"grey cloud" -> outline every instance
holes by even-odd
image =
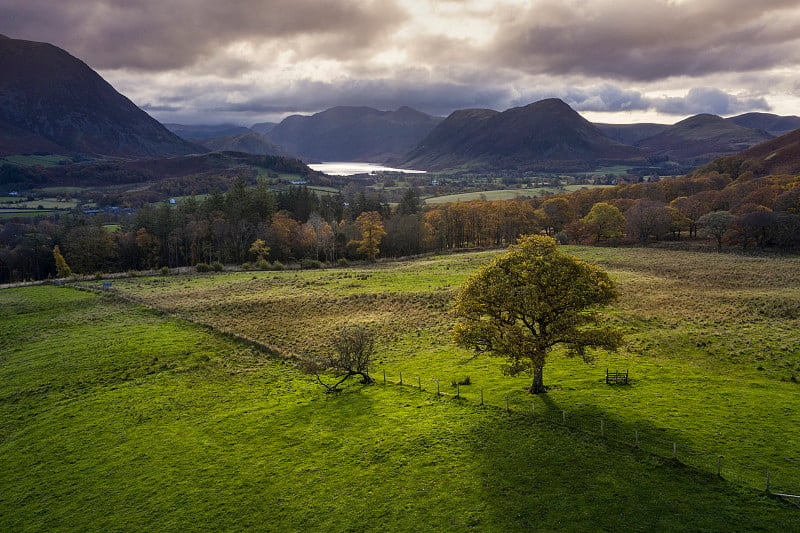
[[[692,88],[684,98],[668,97],[653,99],[651,104],[655,110],[666,114],[683,115],[706,113],[721,115],[728,115],[752,111],[767,111],[771,108],[763,97],[751,98],[740,98],[726,93],[718,89],[710,88]]]
[[[639,91],[625,90],[609,84],[604,85],[587,89],[579,89],[573,88],[567,89],[564,93],[563,99],[574,108],[579,111],[616,112],[623,111],[646,110],[651,106]]]
[[[693,76],[725,71],[750,71],[800,62],[797,27],[800,22],[800,11],[795,0],[753,2],[740,0],[702,0],[680,3],[662,1],[630,2],[599,0],[583,3],[549,0],[536,3],[504,28],[490,53],[506,64],[532,73],[592,75],[648,81],[683,75]]]
[[[164,70],[181,68],[213,55],[233,42],[283,40],[293,37],[321,36],[325,45],[313,49],[314,53],[322,55],[347,54],[368,46],[406,18],[407,14],[392,1],[378,0],[353,0],[332,2],[328,0],[237,0],[229,3],[216,0],[139,0],[124,2],[89,0],[73,0],[62,2],[47,0],[0,0],[0,32],[12,37],[50,42],[65,48],[96,68],[128,68],[144,70]]]
[[[226,84],[209,84],[202,93],[192,84],[172,88],[171,92],[148,104],[148,108],[157,119],[164,121],[216,122],[231,121],[245,125],[262,120],[275,120],[292,113],[309,114],[339,105],[356,106],[367,106],[383,110],[393,110],[406,105],[430,114],[444,116],[456,109],[477,108],[505,109],[514,96],[510,87],[492,85],[478,86],[430,80],[422,83],[412,77],[403,81],[384,79],[348,80],[335,83],[326,83],[309,80],[299,80],[273,87],[253,86],[246,89],[237,86],[238,100],[230,99],[231,87]],[[191,119],[192,115],[205,117],[200,119]],[[164,106],[164,111],[157,108]]]
[[[183,109],[181,106],[169,105],[155,105],[148,103],[138,106],[149,113],[152,112],[177,112]]]
[[[664,114],[683,115],[706,113],[724,115],[770,109],[763,97],[740,97],[712,88],[694,88],[682,97],[649,98],[639,92],[609,84],[585,87],[555,87],[521,90],[513,83],[479,83],[475,80],[463,83],[441,82],[434,79],[424,80],[407,75],[402,82],[392,79],[363,79],[326,83],[309,80],[300,80],[272,87],[248,87],[240,83],[204,86],[202,91],[195,85],[174,88],[174,94],[168,94],[148,106],[155,116],[164,120],[177,121],[176,116],[205,115],[204,122],[233,121],[245,125],[262,120],[277,120],[292,113],[309,114],[340,105],[367,106],[384,110],[393,110],[404,104],[434,115],[445,116],[457,109],[472,108],[488,108],[502,111],[510,107],[525,105],[546,98],[554,97],[561,98],[579,112],[614,112],[655,110]],[[233,91],[241,97],[233,102],[229,96]]]
[[[306,80],[296,82],[285,88],[264,96],[260,95],[240,103],[225,103],[215,108],[219,111],[254,112],[314,112],[338,105],[368,106],[380,109],[394,109],[402,105],[407,105],[432,114],[445,115],[457,108],[494,107],[509,100],[510,92],[509,88],[490,86],[480,87],[443,82],[420,83],[415,80],[374,79],[370,80],[352,80],[336,83],[325,83]]]

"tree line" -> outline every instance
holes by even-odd
[[[547,234],[562,242],[580,243],[645,244],[655,240],[697,238],[700,231],[719,246],[795,251],[800,247],[800,179],[787,175],[759,177],[738,168],[705,168],[702,172],[650,182],[582,190],[566,195],[497,201],[479,200],[424,206],[415,188],[407,189],[397,204],[391,207],[379,193],[364,191],[321,195],[300,185],[276,193],[263,180],[252,186],[240,178],[226,191],[215,190],[203,197],[189,196],[172,204],[150,204],[129,215],[73,213],[52,218],[0,222],[0,282],[48,278],[58,274],[53,249],[56,245],[71,271],[78,274],[216,264],[237,264],[255,268],[279,268],[286,263],[305,262],[309,265],[335,261],[405,256],[447,250],[506,246],[524,234]]]

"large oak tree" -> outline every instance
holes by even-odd
[[[602,324],[599,309],[617,299],[617,290],[605,271],[560,251],[554,239],[545,236],[531,235],[522,237],[507,252],[481,268],[466,280],[456,298],[454,312],[459,319],[452,331],[457,344],[508,359],[508,373],[514,374],[532,370],[534,378],[529,392],[536,394],[544,392],[543,369],[547,356],[556,345],[565,345],[571,354],[588,358],[585,348],[594,347],[615,350],[622,344],[621,334],[617,329]]]

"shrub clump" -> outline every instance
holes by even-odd
[[[312,259],[303,259],[300,264],[301,269],[322,269],[322,264],[320,261]]]
[[[204,273],[212,271],[211,270],[211,266],[206,263],[199,263],[195,265],[195,270],[199,273]]]

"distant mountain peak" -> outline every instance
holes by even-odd
[[[290,116],[266,132],[267,137],[290,152],[298,154],[308,161],[359,161],[383,163],[400,157],[427,135],[441,120],[406,106],[394,111],[383,111],[364,106],[337,106],[310,116],[296,115]]]
[[[466,166],[527,169],[542,169],[557,164],[567,167],[586,168],[598,161],[644,161],[646,154],[640,150],[611,140],[562,100],[557,98],[550,98],[500,112],[482,109],[455,110],[400,162],[405,166],[433,170]]]

